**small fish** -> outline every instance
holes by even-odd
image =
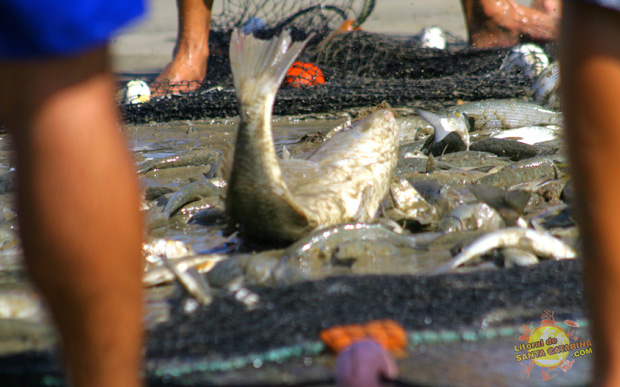
[[[437,216],[436,209],[427,202],[424,198],[406,179],[395,176],[392,180],[390,187],[390,194],[389,196],[393,205],[394,209],[399,211],[407,219],[417,220],[420,224],[426,224],[433,220]]]
[[[172,260],[168,259],[169,264],[174,265],[178,271],[184,272],[191,268],[195,268],[200,273],[208,273],[219,262],[228,259],[228,255],[218,254],[210,254],[206,255],[194,255]],[[160,265],[147,270],[143,275],[142,281],[145,286],[154,286],[170,282],[175,279],[175,274],[167,267],[160,264]],[[161,261],[161,257],[157,258]]]
[[[178,155],[157,159],[145,161],[137,172],[143,174],[150,171],[171,168],[190,166],[212,165],[222,157],[222,152],[218,150],[194,150],[194,151]]]
[[[506,57],[500,67],[500,71],[513,72],[516,70],[520,71],[527,76],[531,78],[538,76],[549,64],[549,59],[544,50],[540,47],[531,43],[521,44],[512,48],[511,52]]]
[[[541,152],[541,149],[533,145],[530,145],[513,139],[499,138],[487,138],[476,141],[471,144],[470,149],[476,151],[492,153],[500,157],[506,157],[513,161],[531,158],[537,155]]]
[[[396,165],[398,153],[398,132],[393,113],[388,110],[378,110],[347,128],[336,133],[306,160],[281,160],[276,155],[271,127],[272,111],[277,91],[287,71],[311,37],[302,42],[293,43],[290,33],[285,31],[267,42],[234,30],[230,46],[230,59],[234,82],[241,113],[228,189],[226,196],[226,210],[233,224],[239,228],[244,237],[263,243],[290,243],[315,229],[350,221],[368,221],[373,218],[389,188],[390,177]]]
[[[469,148],[469,131],[470,127],[469,122],[464,114],[458,112],[444,115],[440,115],[420,109],[416,112],[434,128],[434,136],[428,140],[423,149],[434,156],[439,156],[443,154],[468,150]]]
[[[531,91],[533,101],[549,109],[559,110],[561,106],[559,93],[560,81],[559,61],[555,61],[543,70],[532,86]]]
[[[516,228],[506,228],[497,231],[485,234],[466,247],[451,260],[440,267],[436,272],[443,272],[452,271],[470,261],[495,249],[512,247],[527,250],[540,257],[548,257],[555,260],[572,259],[577,256],[575,250],[559,239],[556,238],[547,233],[530,229]]]
[[[504,260],[504,267],[509,268],[517,266],[518,267],[522,267],[534,265],[539,263],[538,257],[530,252],[515,248],[506,248],[501,250],[501,254]]]
[[[478,184],[469,184],[468,188],[478,199],[494,208],[503,218],[508,227],[517,225],[521,227],[526,227],[526,223],[521,217],[531,197],[531,192],[520,190],[510,190]]]
[[[380,224],[351,223],[329,227],[315,231],[297,241],[286,249],[278,266],[274,272],[274,277],[279,281],[287,276],[291,270],[308,276],[313,270],[321,269],[324,265],[326,260],[330,258],[339,245],[350,242],[359,241],[376,241],[389,244],[396,247],[418,249],[428,244],[439,237],[442,233],[422,233],[409,236],[397,233]]]
[[[161,239],[154,239],[147,242],[143,243],[142,250],[143,255],[148,263],[157,265],[161,263],[161,256],[164,256],[169,259],[175,259],[193,255],[195,254],[194,249],[189,245],[181,241],[169,239]]]
[[[531,126],[514,129],[505,130],[494,133],[490,135],[490,138],[513,139],[522,143],[533,145],[544,142],[555,140],[561,137],[561,127],[551,126]]]
[[[544,158],[535,158],[524,160],[503,168],[497,172],[483,177],[477,180],[477,183],[497,187],[506,187],[533,180],[544,179],[550,179],[552,180],[564,177],[566,173],[562,171],[554,161],[546,157]],[[529,163],[522,163],[527,161]]]
[[[183,206],[189,203],[203,199],[207,197],[219,197],[223,190],[207,180],[199,180],[185,185],[171,196],[168,202],[162,211],[165,216],[169,217]]]
[[[200,275],[194,267],[190,267],[185,270],[179,270],[178,266],[175,263],[171,262],[165,258],[162,258],[165,264],[189,295],[199,302],[200,305],[209,305],[213,300],[213,296],[211,293],[210,287],[204,277]]]
[[[444,232],[467,231],[483,230],[484,231],[492,231],[497,230],[505,226],[503,219],[498,212],[488,205],[484,203],[478,203],[476,204],[463,204],[457,207],[442,219],[438,226],[438,230]]]
[[[483,101],[467,103],[450,107],[445,109],[441,114],[456,113],[464,113],[470,121],[472,130],[513,129],[528,126],[541,126],[550,125],[563,126],[563,121],[562,114],[546,109],[535,103],[511,100],[492,100],[488,101]]]

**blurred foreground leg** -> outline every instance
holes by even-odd
[[[563,108],[570,152],[571,168],[576,186],[581,231],[584,239],[584,255],[587,286],[593,322],[592,329],[595,341],[593,351],[596,361],[595,377],[599,383],[610,385],[620,385],[620,331],[617,326],[620,319],[620,167],[620,52],[620,12],[604,9],[592,4],[564,1],[561,41],[561,70],[563,94]]]
[[[120,125],[113,98],[114,88],[113,77],[109,69],[107,49],[100,48],[77,56],[28,62],[0,63],[0,116],[13,136],[17,153],[18,189],[18,209],[21,233],[28,267],[36,284],[50,305],[53,316],[60,332],[70,380],[75,386],[136,386],[140,384],[139,374],[142,343],[141,313],[142,309],[140,248],[142,233],[142,223],[139,211],[137,180]]]

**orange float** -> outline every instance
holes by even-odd
[[[315,65],[311,63],[296,61],[288,71],[283,84],[293,87],[299,88],[306,87],[310,87],[325,83],[325,79],[320,69]]]
[[[335,326],[324,330],[320,332],[320,337],[333,352],[338,353],[345,349],[355,342],[365,339],[371,339],[378,343],[381,347],[387,350],[399,353],[404,351],[407,341],[407,337],[405,329],[399,324],[392,320],[375,320],[363,325],[359,325],[355,324],[342,326]]]

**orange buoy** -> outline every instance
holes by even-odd
[[[299,88],[306,87],[310,87],[325,83],[325,79],[320,69],[315,65],[311,63],[296,61],[288,71],[284,81],[285,85]]]
[[[342,326],[335,326],[324,330],[320,332],[320,337],[330,349],[336,353],[339,353],[354,343],[361,340],[368,339],[374,340],[377,343],[384,349],[398,353],[404,353],[407,342],[406,330],[399,324],[392,320],[375,320],[363,325],[354,324]]]
[[[355,20],[345,20],[338,29],[337,31],[341,32],[339,33],[346,32],[355,31],[359,31],[362,29],[358,26],[355,26]]]

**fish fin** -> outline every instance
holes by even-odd
[[[286,147],[287,146],[283,146],[282,151],[282,159],[284,160],[288,160],[292,159],[292,156],[289,151]]]
[[[307,43],[313,36],[309,36],[306,40],[299,42],[292,42],[292,37],[288,30],[283,31],[280,35],[269,40],[262,40],[257,38],[252,34],[246,35],[239,29],[235,29],[232,34],[229,50],[231,68],[233,75],[235,88],[239,97],[251,93],[270,93],[274,95],[285,76],[288,70]]]
[[[531,192],[520,190],[516,190],[508,191],[501,188],[478,184],[470,184],[466,187],[481,201],[484,202],[499,211],[508,209],[516,212],[517,214],[521,215],[528,203],[531,196]]]
[[[418,109],[417,114],[429,123],[434,129],[434,142],[438,142],[447,136],[450,132],[446,131],[441,121],[442,117],[439,115],[426,110]]]
[[[223,156],[221,161],[221,165],[220,169],[222,177],[227,183],[230,179],[234,156],[234,146],[230,143],[225,143],[223,146]]]

